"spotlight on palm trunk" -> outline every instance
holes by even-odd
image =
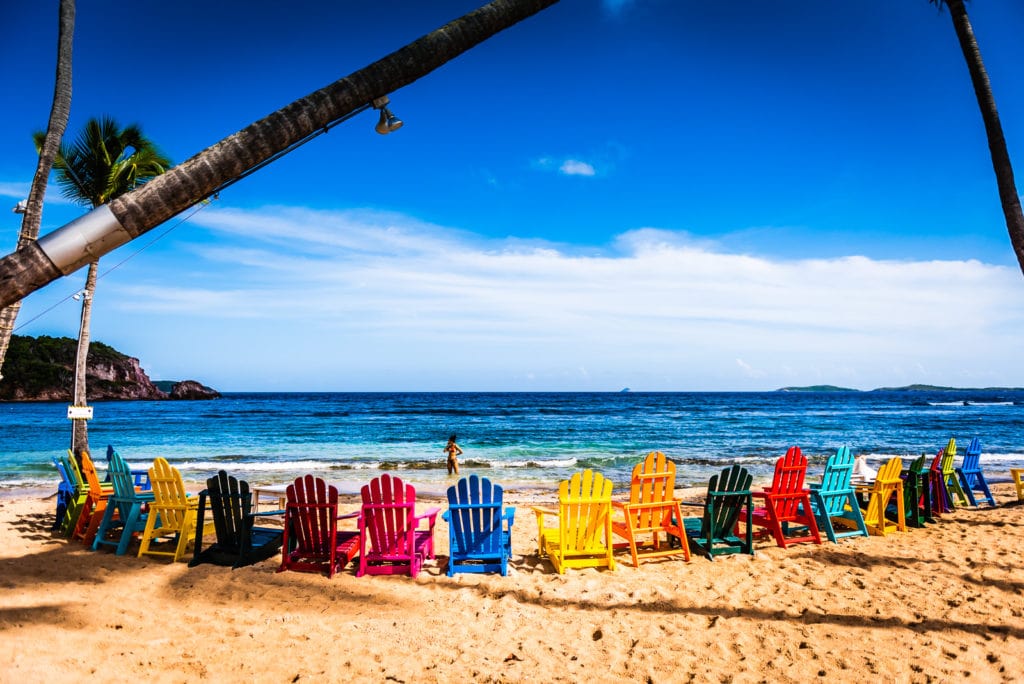
[[[373,107],[380,110],[380,115],[379,120],[375,127],[377,133],[384,135],[399,129],[403,126],[403,121],[399,119],[391,113],[387,106],[389,103],[389,99],[386,95],[373,101]]]

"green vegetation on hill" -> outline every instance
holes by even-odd
[[[58,338],[47,336],[33,337],[13,335],[3,367],[4,378],[0,383],[0,398],[8,398],[8,394],[13,395],[14,389],[19,388],[27,395],[34,396],[56,387],[70,388],[74,381],[74,366],[78,341],[65,337]],[[103,362],[112,363],[129,358],[102,342],[91,342],[89,353],[89,363]]]

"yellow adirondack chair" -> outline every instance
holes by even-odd
[[[145,554],[173,557],[173,563],[183,559],[188,544],[195,539],[198,504],[198,498],[187,496],[180,472],[168,463],[166,459],[158,456],[149,470],[149,477],[155,499],[150,505],[147,523],[142,535],[138,558]],[[176,543],[174,551],[154,550],[151,545],[156,538],[175,536]],[[212,521],[204,526],[204,534],[212,534],[215,528]],[[159,520],[159,526],[155,523]]]
[[[538,527],[538,552],[543,557],[547,555],[560,575],[566,568],[605,567],[615,570],[615,562],[612,554],[611,499],[613,484],[602,475],[588,469],[573,474],[571,478],[559,483],[559,505],[557,511],[534,506]],[[544,523],[547,516],[557,516],[558,527],[545,527]]]
[[[957,453],[956,439],[951,437],[940,460],[940,467],[944,483],[949,496],[951,508],[953,495],[956,494],[961,506],[969,505],[968,498],[962,487],[958,476],[955,470],[955,460]]]
[[[863,511],[864,522],[870,534],[879,536],[883,536],[890,532],[899,531],[906,532],[903,485],[903,481],[901,477],[902,462],[899,457],[893,457],[878,470],[878,474],[870,494],[867,509]],[[886,520],[885,513],[891,500],[896,508],[896,521]]]
[[[629,548],[634,567],[639,567],[639,559],[646,559],[682,555],[688,562],[690,555],[685,532],[682,528],[680,503],[674,496],[676,467],[661,451],[649,453],[643,462],[637,463],[632,472],[629,502],[613,502],[614,508],[622,513],[622,519],[612,518],[612,530],[614,534],[627,540],[626,544],[616,544],[616,548]],[[680,540],[681,548],[672,548],[669,543],[669,532]],[[649,536],[651,540],[647,541],[639,538]]]

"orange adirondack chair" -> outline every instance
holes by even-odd
[[[308,475],[296,479],[286,490],[286,503],[281,566],[277,572],[291,570],[313,572],[327,571],[328,579],[353,559],[359,548],[360,537],[358,532],[351,530],[338,530],[338,520],[358,517],[358,512],[338,516],[338,490],[332,485],[328,485],[323,479]]]
[[[625,544],[619,543],[616,548],[629,548],[634,567],[639,567],[639,559],[646,559],[682,555],[688,562],[690,554],[686,535],[682,527],[682,517],[679,500],[674,497],[676,467],[661,451],[649,453],[645,459],[634,467],[630,487],[630,498],[628,502],[612,502],[615,510],[622,513],[622,519],[612,518],[612,533],[628,540]],[[672,548],[669,543],[669,533],[678,538],[681,544],[680,548]],[[649,535],[651,540],[640,539]]]
[[[81,539],[87,546],[91,546],[104,515],[109,497],[113,492],[113,485],[103,486],[100,482],[93,462],[88,452],[83,451],[81,458],[81,473],[88,486],[88,493],[85,503],[76,523],[71,539]]]
[[[764,505],[756,507],[749,515],[744,511],[740,513],[739,520],[744,523],[766,528],[774,537],[778,545],[784,548],[790,544],[805,542],[822,543],[810,501],[810,489],[803,487],[808,463],[798,446],[789,447],[786,455],[777,462],[772,486],[761,491],[753,491],[752,496],[756,499],[764,499]],[[792,523],[807,528],[807,533],[801,536],[787,536],[788,528]]]

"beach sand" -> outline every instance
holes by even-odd
[[[1000,508],[960,509],[925,529],[901,534],[779,549],[766,539],[756,543],[756,555],[647,562],[638,569],[619,561],[617,571],[576,570],[560,576],[536,556],[534,517],[526,502],[519,502],[513,537],[514,557],[510,575],[446,575],[447,529],[439,519],[436,539],[439,557],[415,579],[400,576],[356,578],[351,566],[335,578],[295,572],[277,573],[279,558],[236,570],[90,551],[50,534],[54,500],[24,496],[0,499],[0,681],[24,684],[70,678],[135,679],[158,682],[336,682],[352,680],[406,682],[499,681],[802,682],[818,678],[842,681],[1020,681],[1024,636],[1024,505],[1016,505],[1011,485],[996,486]]]

